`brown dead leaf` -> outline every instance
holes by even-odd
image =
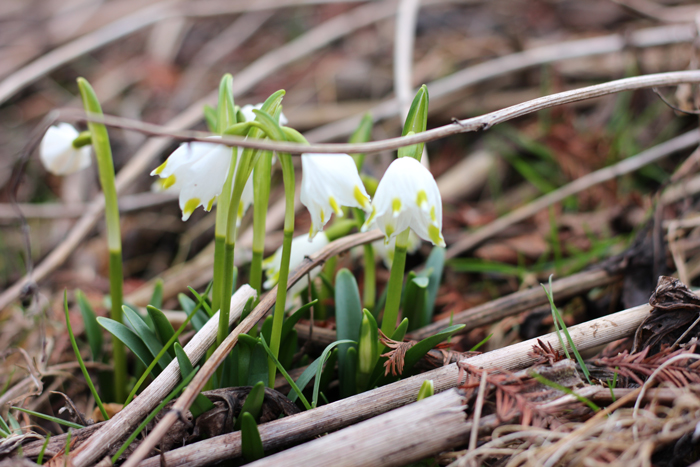
[[[664,345],[671,346],[687,331],[689,326],[700,316],[700,298],[691,291],[680,281],[674,278],[660,275],[656,289],[649,300],[649,304],[653,307],[651,313],[637,329],[632,353],[636,353],[649,346],[651,355],[658,353]],[[684,338],[686,341],[693,337],[700,337],[700,327],[689,332]]]

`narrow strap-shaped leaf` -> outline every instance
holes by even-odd
[[[162,279],[157,279],[155,283],[153,293],[149,302],[150,305],[154,307],[159,309],[162,307],[163,297],[163,283]]]
[[[362,310],[361,299],[357,283],[352,273],[347,269],[342,269],[336,274],[335,288],[336,322],[336,337],[338,341],[358,342],[360,337],[360,330],[362,322]],[[357,350],[357,344],[343,344],[338,347],[339,378],[341,397],[347,397],[354,394],[356,389],[355,378],[356,360],[350,361],[347,356],[348,350],[353,347]]]
[[[234,431],[241,429],[243,414],[249,413],[257,423],[261,413],[265,395],[265,387],[264,382],[260,381],[254,385],[246,398],[242,407],[238,418],[234,426]]]
[[[84,294],[78,290],[75,294],[82,317],[92,356],[93,361],[101,361],[102,357],[102,350],[103,340],[102,331],[96,320],[96,315],[90,304]]]
[[[163,312],[154,306],[148,305],[147,308],[147,312],[155,326],[156,334],[162,344],[166,344],[175,333],[175,330]],[[168,349],[168,351],[172,357],[175,357],[175,352],[172,347]]]
[[[127,306],[123,306],[123,310],[126,317],[136,333],[141,339],[145,345],[149,350],[153,357],[157,356],[163,347],[155,334],[148,326],[142,317],[134,310]],[[162,371],[169,364],[172,359],[166,352],[158,363]]]
[[[104,328],[123,343],[141,360],[144,365],[149,366],[154,357],[149,350],[137,334],[136,334],[124,325],[108,318],[102,317],[97,317],[97,322]],[[156,377],[160,372],[155,366],[153,372]]]
[[[186,353],[179,343],[175,342],[173,347],[176,354],[182,378],[184,379],[194,371],[194,369],[190,360]],[[190,408],[190,411],[195,419],[196,418],[203,413],[215,407],[214,405],[207,397],[200,393],[197,396],[194,402]]]
[[[265,456],[260,435],[254,417],[249,413],[244,413],[241,417],[241,436],[242,452],[243,456],[247,461],[252,462]]]

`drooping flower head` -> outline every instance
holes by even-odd
[[[157,175],[166,180],[162,184],[163,189],[179,190],[179,204],[183,214],[181,220],[186,221],[198,206],[203,206],[206,211],[210,211],[216,199],[221,193],[231,162],[231,149],[219,144],[199,142],[181,144],[167,159],[164,163],[151,172],[152,176]],[[210,139],[216,139],[221,137],[213,137]]]
[[[292,241],[291,248],[289,269],[292,271],[301,264],[305,257],[312,255],[330,243],[330,239],[322,232],[310,241],[308,241],[305,235],[295,237]],[[266,280],[263,285],[267,290],[273,287],[278,283],[281,262],[282,258],[282,246],[274,254],[263,261],[263,268],[266,274]],[[290,298],[307,288],[309,275],[313,280],[320,272],[323,267],[319,266],[311,270],[310,274],[306,275],[293,286],[289,289],[288,296]]]
[[[325,226],[333,213],[339,216],[343,215],[341,206],[355,207],[367,210],[370,205],[370,199],[360,178],[354,160],[348,154],[302,154],[302,179],[300,200],[310,212],[312,220],[309,237],[310,241]]]
[[[67,175],[91,166],[91,147],[88,145],[77,148],[73,145],[73,141],[79,136],[79,133],[74,127],[67,123],[60,123],[56,126],[52,126],[48,129],[41,142],[40,149],[40,158],[43,164],[48,171],[56,175]]]
[[[442,226],[442,203],[440,193],[432,174],[418,161],[411,157],[403,157],[393,161],[380,181],[371,204],[371,211],[363,228],[365,232],[374,221],[384,234],[387,242],[393,237],[410,227],[418,236],[439,246],[445,245],[441,230]]]

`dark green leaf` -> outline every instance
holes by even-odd
[[[123,307],[124,315],[132,326],[135,332],[141,339],[152,355],[152,357],[156,357],[163,347],[154,332],[148,326],[139,314],[128,306],[124,305]],[[158,363],[162,371],[169,364],[172,359],[166,352]]]
[[[258,421],[261,413],[265,395],[265,384],[261,381],[254,385],[245,400],[240,412],[240,414],[234,426],[234,431],[241,429],[242,415],[246,413],[250,414],[256,422]]]
[[[154,288],[152,296],[149,303],[152,306],[159,309],[162,308],[163,296],[163,283],[162,279],[157,279]]]
[[[250,413],[244,413],[241,417],[241,440],[243,456],[249,463],[264,457],[264,452],[262,443],[255,419]]]
[[[83,319],[85,330],[91,350],[92,357],[93,361],[102,361],[102,352],[103,338],[101,330],[96,319],[96,315],[84,294],[79,289],[76,293],[77,302]]]
[[[147,366],[152,362],[153,356],[141,339],[132,331],[122,324],[108,318],[102,317],[97,317],[97,322],[104,328],[123,343]],[[154,376],[157,376],[160,372],[157,367],[154,367],[153,372]]]
[[[445,261],[445,248],[436,246],[434,246],[426,262],[425,271],[429,271],[428,277],[429,279],[429,283],[427,288],[428,292],[423,317],[423,321],[427,324],[431,323],[434,312],[434,307],[442,277]]]
[[[362,310],[361,299],[357,283],[352,273],[347,269],[342,269],[336,274],[335,288],[336,337],[338,341],[348,341],[359,342],[360,330],[362,322]],[[357,350],[357,344],[343,344],[338,347],[339,380],[341,397],[347,397],[354,394],[356,390],[355,375],[356,361],[351,362],[347,356],[348,350],[353,347]]]
[[[166,344],[175,333],[175,331],[173,327],[162,311],[155,307],[148,304],[147,308],[147,312],[155,326],[156,334],[162,344]],[[175,357],[175,352],[171,347],[168,351],[172,357]]]
[[[183,380],[189,376],[194,370],[194,368],[189,358],[184,350],[176,341],[173,346],[178,362],[181,376]],[[214,408],[214,405],[207,397],[200,393],[197,396],[194,402],[190,408],[190,410],[194,418],[196,418],[203,413]]]
[[[406,286],[404,290],[403,316],[409,320],[408,332],[420,328],[430,323],[424,321],[425,308],[427,301],[429,279],[426,277],[412,277],[409,275]]]

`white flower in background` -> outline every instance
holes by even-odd
[[[230,167],[232,149],[226,146],[212,143],[194,142],[180,145],[177,150],[173,152],[163,164],[151,172],[151,175],[159,175],[163,180],[159,187],[165,191],[179,190],[179,204],[183,213],[182,220],[186,221],[198,206],[203,206],[206,211],[210,211],[217,197],[221,194],[226,177]],[[238,211],[237,224],[253,201],[252,177],[249,177],[244,188]],[[210,139],[216,139],[221,137],[215,136]]]
[[[372,243],[373,248],[376,255],[381,258],[386,268],[390,270],[393,263],[395,248],[395,241],[396,237],[392,237],[388,243],[381,239]],[[409,254],[415,253],[419,248],[422,242],[422,240],[412,231],[410,231],[407,252]]]
[[[305,235],[298,236],[292,239],[289,269],[290,273],[301,264],[305,257],[310,256],[318,251],[330,243],[330,241],[325,233],[321,233],[312,240],[308,241]],[[275,253],[263,261],[263,268],[266,274],[266,280],[263,285],[265,289],[270,289],[276,285],[279,279],[279,275],[282,256],[282,247],[279,247]],[[290,299],[307,288],[309,275],[313,279],[321,272],[322,266],[317,266],[290,288],[288,295]]]
[[[334,211],[339,216],[343,215],[341,206],[355,207],[367,210],[370,205],[370,200],[358,173],[355,161],[348,154],[302,154],[302,179],[300,199],[301,203],[305,205],[311,214],[311,225],[309,239],[313,238],[326,224]]]
[[[246,122],[255,120],[255,115],[253,111],[254,109],[261,110],[263,103],[259,103],[255,105],[247,104],[240,109],[244,116]],[[282,126],[287,125],[288,120],[284,114],[280,113],[279,121],[278,123]]]
[[[43,164],[48,171],[56,175],[67,175],[91,166],[91,146],[87,145],[79,148],[73,147],[73,141],[79,136],[79,132],[72,126],[66,123],[60,123],[56,126],[52,126],[48,129],[41,142],[40,149],[40,158]]]
[[[418,161],[411,157],[403,157],[393,161],[380,181],[371,204],[371,211],[363,228],[365,232],[374,221],[384,234],[387,242],[393,237],[410,227],[418,236],[439,246],[446,246],[441,232],[442,226],[442,205],[440,193],[432,174]]]

